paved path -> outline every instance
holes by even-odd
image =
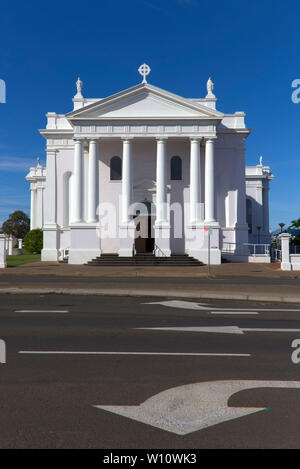
[[[52,293],[82,295],[114,295],[147,296],[151,295],[162,297],[210,299],[233,299],[271,301],[300,302],[300,272],[283,272],[279,269],[277,264],[223,264],[219,266],[213,266],[211,278],[207,278],[207,267],[166,268],[162,267],[124,267],[120,268],[104,267],[74,266],[55,263],[35,263],[15,268],[0,270],[0,293]]]
[[[95,267],[84,265],[71,265],[54,262],[36,262],[17,267],[5,269],[0,269],[0,278],[14,276],[33,276],[72,277],[72,276],[93,278],[94,277],[125,277],[129,278],[134,277],[207,277],[207,266],[179,267],[163,267],[159,266],[147,267],[137,267],[131,266],[121,267],[99,266]],[[211,276],[220,278],[229,277],[235,278],[240,277],[269,278],[296,278],[300,279],[300,271],[290,272],[281,271],[279,263],[264,264],[242,263],[227,263],[216,266],[211,266]]]

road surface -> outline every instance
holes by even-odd
[[[292,353],[297,359],[297,348],[294,341],[300,338],[300,305],[222,301],[176,300],[167,298],[42,295],[0,295],[0,338],[5,346],[5,356],[0,357],[0,383],[1,419],[0,448],[171,448],[300,448],[300,363],[292,362]]]

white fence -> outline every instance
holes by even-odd
[[[224,241],[222,249],[222,257],[226,258],[231,261],[240,262],[244,262],[271,263],[270,244],[244,243],[241,244],[225,242]]]

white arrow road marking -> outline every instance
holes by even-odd
[[[175,300],[171,300],[169,301],[158,302],[142,303],[143,304],[147,304],[154,305],[156,304],[168,307],[178,308],[182,309],[201,310],[207,310],[206,306],[202,306],[202,304],[193,302]]]
[[[69,311],[67,310],[16,310],[15,313],[69,313]]]
[[[241,312],[246,312],[250,314],[260,314],[252,311],[252,309],[246,308],[222,308],[212,307],[204,303],[191,302],[187,301],[171,300],[169,301],[156,302],[152,302],[142,303],[143,304],[154,305],[156,304],[164,306],[169,307],[184,309],[215,311],[235,311],[240,314],[244,314]],[[300,309],[282,309],[274,308],[270,309],[262,308],[256,308],[260,311],[279,312],[300,312]]]
[[[258,381],[244,380],[242,381],[214,381],[191,384],[169,389],[153,396],[141,404],[136,406],[123,406],[95,405],[94,407],[117,414],[160,429],[180,435],[185,435],[220,423],[265,410],[267,408],[251,407],[228,407],[228,399],[234,394],[240,391],[253,388],[300,388],[300,382],[296,381]]]
[[[112,352],[90,351],[19,351],[18,354],[54,355],[131,355],[166,356],[209,356],[232,357],[250,357],[250,354],[234,353],[185,353],[175,352],[171,353],[165,352]]]
[[[281,332],[285,333],[292,332],[300,332],[300,329],[292,329],[260,328],[241,328],[237,326],[214,326],[212,327],[164,327],[142,328],[137,328],[135,329],[146,330],[171,331],[192,332],[220,333],[239,334],[244,334],[244,332],[277,332],[281,333]]]

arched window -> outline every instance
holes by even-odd
[[[111,158],[110,163],[110,179],[113,180],[121,180],[122,178],[122,161],[120,157],[116,156],[115,156]]]
[[[173,156],[171,159],[171,180],[181,180],[182,178],[182,161],[180,157],[178,156]]]
[[[252,204],[251,200],[247,198],[246,201],[246,221],[249,227],[249,232],[251,235],[252,231]]]

